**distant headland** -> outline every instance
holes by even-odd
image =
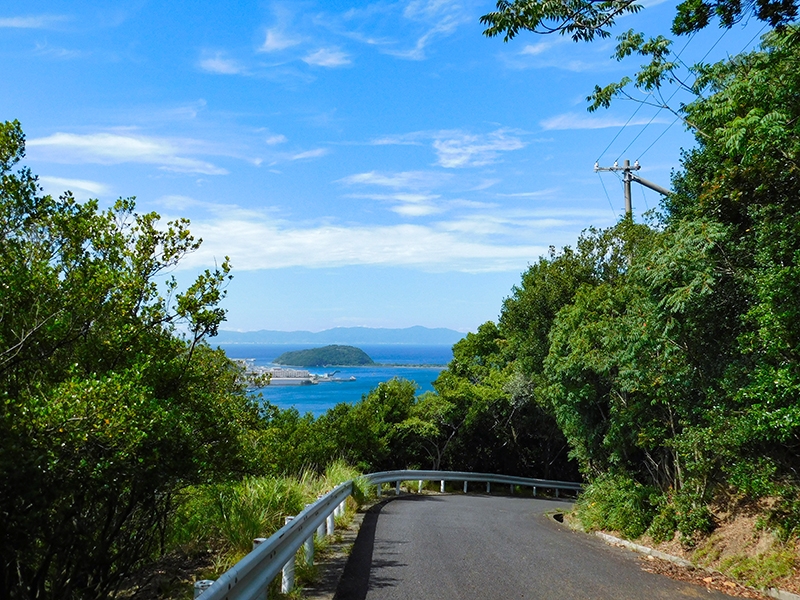
[[[274,360],[274,364],[305,367],[356,366],[373,365],[374,361],[362,350],[356,347],[341,345],[330,345],[322,347],[288,352],[283,353]]]
[[[302,331],[284,331],[264,330],[244,332],[221,330],[213,340],[214,344],[310,344],[314,345],[327,344],[360,345],[398,344],[421,345],[444,345],[451,346],[464,337],[464,333],[445,328],[430,328],[418,326],[398,329],[358,327],[338,327],[318,332]]]

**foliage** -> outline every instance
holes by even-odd
[[[0,513],[4,525],[0,539],[0,597],[85,598],[104,597],[115,589],[120,577],[163,548],[165,525],[173,509],[176,492],[187,485],[245,473],[254,467],[248,443],[259,424],[257,409],[238,382],[240,370],[220,352],[203,344],[203,337],[214,334],[225,313],[219,308],[230,267],[226,261],[217,269],[204,272],[182,293],[169,273],[185,255],[199,247],[182,219],[160,227],[157,214],[136,214],[133,200],[121,200],[105,211],[94,201],[79,203],[68,193],[58,199],[40,195],[36,179],[26,167],[14,170],[24,155],[24,137],[18,122],[0,125],[0,430]],[[189,332],[188,338],[177,333],[179,325]]]
[[[584,476],[609,488],[629,489],[628,480],[653,490],[652,506],[637,513],[646,517],[638,524],[664,539],[677,530],[688,544],[695,532],[707,532],[715,526],[707,506],[716,491],[730,487],[753,497],[797,492],[800,437],[800,229],[798,160],[800,50],[796,2],[736,2],[698,0],[680,4],[671,31],[680,35],[704,28],[716,16],[725,28],[752,14],[772,27],[759,50],[689,69],[673,54],[671,41],[662,36],[648,38],[632,29],[619,36],[614,59],[638,55],[647,61],[636,75],[593,91],[590,111],[607,105],[632,85],[643,93],[644,102],[674,111],[695,134],[696,147],[683,153],[682,170],[674,175],[674,193],[664,201],[663,216],[653,229],[635,229],[624,221],[606,231],[589,231],[577,248],[543,258],[523,275],[523,284],[504,304],[498,336],[503,364],[481,377],[486,381],[512,373],[531,391],[536,403],[553,416]],[[507,42],[523,31],[569,34],[577,41],[609,36],[615,19],[635,10],[630,3],[499,1],[498,10],[481,18],[489,37],[504,34]],[[695,99],[677,109],[668,106],[661,92],[668,86],[680,86]],[[780,521],[793,531],[791,502],[782,502]],[[624,473],[624,479],[611,479],[609,473]]]
[[[605,474],[595,479],[585,490],[576,506],[576,514],[582,525],[588,530],[604,530],[617,531],[630,538],[636,538],[643,534],[652,520],[655,511],[650,499],[655,490],[642,485],[626,475]]]
[[[575,41],[591,41],[596,38],[608,38],[617,19],[640,12],[644,7],[633,0],[580,0],[576,1],[556,0],[497,0],[496,10],[481,17],[480,21],[486,28],[483,35],[494,37],[502,34],[507,43],[524,30],[539,34],[553,34],[568,35]],[[738,0],[684,0],[677,8],[677,13],[672,24],[672,32],[679,35],[695,32],[708,26],[713,17],[717,17],[722,27],[731,27],[752,13],[756,18],[774,27],[784,27],[794,22],[798,13],[798,4],[793,0],[757,0],[744,3]]]
[[[330,463],[323,474],[306,471],[297,476],[276,477],[272,476],[249,477],[239,480],[196,486],[184,490],[177,498],[178,508],[169,525],[169,545],[195,551],[212,549],[222,557],[223,568],[228,568],[252,550],[253,539],[270,536],[285,524],[285,517],[298,514],[307,505],[345,481],[356,480],[356,495],[364,496],[364,486],[358,487],[358,472],[341,461]]]

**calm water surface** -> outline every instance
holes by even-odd
[[[433,390],[431,383],[452,358],[451,346],[377,345],[359,345],[377,364],[365,367],[341,367],[337,369],[309,368],[310,373],[321,374],[338,370],[337,377],[347,378],[354,375],[355,381],[321,383],[316,385],[292,386],[268,386],[260,390],[266,400],[282,409],[295,407],[300,413],[312,412],[316,417],[340,402],[354,403],[380,383],[396,377],[414,381],[419,388],[419,393]],[[271,366],[274,359],[284,352],[309,348],[311,345],[222,344],[221,346],[231,358],[251,358],[260,366]],[[414,366],[410,365],[438,365],[434,366]]]

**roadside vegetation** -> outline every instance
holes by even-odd
[[[112,208],[42,195],[34,175],[21,165],[25,139],[17,122],[0,125],[0,521],[0,598],[108,598],[137,570],[178,550],[188,555],[213,552],[216,571],[230,564],[315,496],[359,472],[411,467],[498,472],[588,483],[576,513],[585,526],[667,544],[756,585],[779,583],[796,571],[800,528],[800,263],[800,31],[793,24],[798,9],[792,2],[751,4],[717,2],[680,5],[673,31],[678,35],[704,27],[715,14],[729,27],[751,9],[770,26],[758,50],[692,69],[691,101],[674,109],[695,135],[695,147],[685,152],[671,184],[674,192],[644,224],[625,218],[609,229],[587,229],[574,247],[555,248],[532,264],[502,304],[497,322],[487,322],[454,346],[454,359],[434,383],[435,392],[419,395],[412,381],[388,380],[353,404],[339,404],[318,418],[264,404],[249,394],[242,370],[207,343],[225,317],[221,303],[231,267],[226,260],[182,290],[169,273],[197,246],[184,220],[159,225],[158,215],[137,213],[132,199],[120,199]],[[488,34],[512,38],[522,29],[538,30],[547,19],[564,20],[564,32],[582,40],[605,36],[610,10],[626,3],[575,2],[581,17],[523,9],[539,6],[535,0],[517,0],[484,17]],[[637,77],[594,90],[594,109],[637,87],[647,97],[676,82],[678,63],[666,38],[649,40],[631,31],[621,36],[618,57],[640,55],[647,62]],[[753,518],[745,537],[728,531],[742,514]]]

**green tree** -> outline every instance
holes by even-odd
[[[203,344],[203,337],[214,334],[225,313],[218,306],[229,271],[227,260],[217,269],[203,272],[187,290],[181,293],[174,278],[165,277],[185,255],[199,247],[182,219],[159,228],[157,214],[135,214],[133,200],[119,200],[110,210],[100,210],[95,200],[80,204],[68,193],[58,199],[40,194],[35,175],[17,165],[24,155],[24,137],[18,122],[0,124],[0,517],[4,523],[0,537],[0,598],[102,598],[113,592],[120,578],[160,549],[175,492],[184,486],[247,472],[254,467],[247,449],[259,422],[257,408],[247,396],[237,367],[221,353]]]

